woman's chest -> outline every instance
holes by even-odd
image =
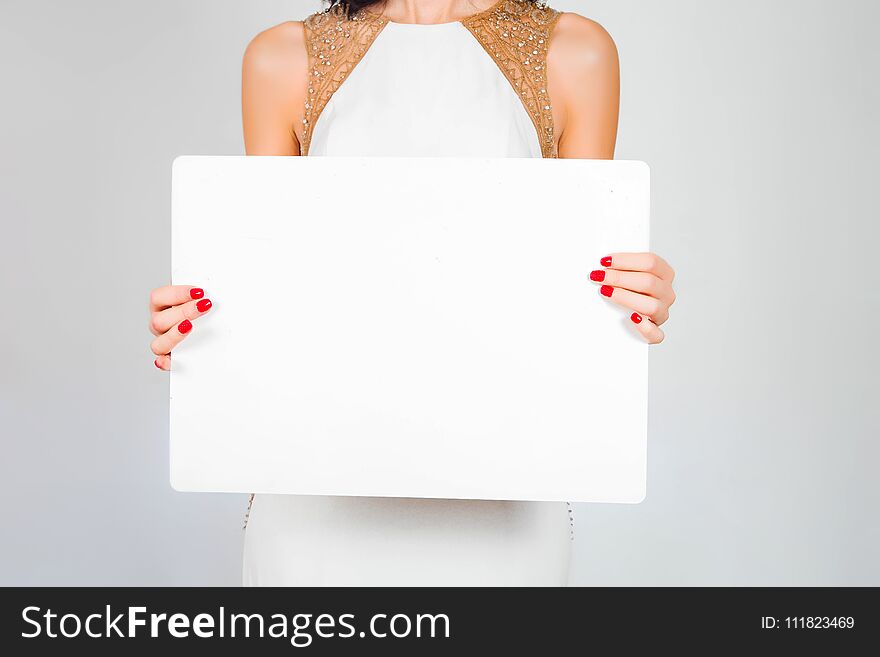
[[[541,157],[541,148],[533,121],[516,92],[499,67],[461,23],[434,25],[410,25],[391,23],[385,28],[326,104],[313,128],[309,155],[357,156],[362,155],[421,156]]]

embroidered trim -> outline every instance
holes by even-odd
[[[308,155],[314,125],[331,97],[339,88],[366,52],[388,21],[379,14],[362,11],[350,16],[339,4],[308,16],[303,22],[309,66],[309,79],[302,121],[303,129],[300,150],[302,156]]]
[[[247,509],[244,517],[244,521],[242,529],[246,530],[253,503],[255,494],[251,493],[249,497],[248,502]]]
[[[558,157],[553,124],[552,107],[547,89],[547,56],[552,31],[562,12],[552,9],[545,3],[537,3],[527,0],[507,0],[486,11],[460,21],[476,38],[497,64],[522,101],[537,130],[543,157],[552,158]]]
[[[571,502],[566,502],[569,520],[570,528],[570,540],[574,541],[574,523],[573,510]]]
[[[549,7],[544,0],[499,0],[494,5],[483,11],[460,20],[497,64],[521,100],[536,129],[543,157],[558,158],[551,103],[547,87],[547,55],[553,29],[562,12]],[[299,154],[308,155],[314,126],[333,94],[338,90],[389,21],[381,14],[364,10],[349,16],[340,4],[310,15],[303,21],[309,68],[309,79],[302,120],[303,128]]]

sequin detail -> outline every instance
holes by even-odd
[[[497,64],[522,101],[537,130],[543,157],[558,158],[550,98],[547,89],[547,56],[552,31],[561,13],[543,3],[537,3],[526,0],[505,0],[487,11],[462,20],[463,25],[472,33]]]
[[[307,17],[303,22],[308,56],[309,78],[302,122],[303,126],[300,147],[301,156],[307,155],[315,123],[331,97],[339,88],[366,52],[388,21],[379,14],[361,11],[349,16],[341,5],[335,5]]]
[[[552,31],[562,12],[551,8],[546,3],[529,0],[500,0],[490,8],[461,20],[461,24],[468,29],[496,63],[522,102],[536,129],[543,157],[558,158],[551,103],[547,88],[547,57]],[[341,5],[335,5],[307,17],[303,23],[305,32],[309,69],[309,79],[302,120],[301,155],[307,156],[315,123],[332,96],[341,86],[389,21],[381,14],[364,9],[349,15]]]
[[[247,509],[244,518],[242,529],[246,530],[251,512],[255,494],[251,493],[248,499]]]
[[[570,528],[570,540],[574,541],[574,522],[573,511],[571,502],[566,502],[569,520]]]

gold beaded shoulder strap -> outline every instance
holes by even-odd
[[[543,3],[526,0],[503,0],[488,10],[462,20],[463,24],[475,37],[495,61],[522,101],[537,130],[543,157],[558,157],[554,133],[552,107],[547,89],[547,55],[552,31],[561,13]]]
[[[300,145],[301,156],[307,155],[315,123],[328,102],[360,60],[388,21],[379,14],[361,11],[350,16],[339,4],[309,16],[303,21],[308,60],[309,78],[302,122],[303,130]]]

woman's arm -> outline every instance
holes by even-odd
[[[619,65],[616,45],[605,29],[596,22],[573,13],[565,12],[560,17],[554,30],[548,55],[548,89],[559,117],[556,123],[561,127],[557,145],[560,158],[613,159],[618,125],[619,101]]]
[[[307,75],[307,59],[301,22],[288,22],[265,31],[252,40],[245,52],[242,73],[242,109],[245,146],[247,155],[299,155],[297,124],[302,116]],[[150,297],[150,331],[155,337],[151,343],[151,349],[156,356],[155,365],[162,370],[171,370],[171,351],[188,336],[193,328],[193,322],[209,311],[212,305],[201,288],[181,285],[169,285],[152,290]]]
[[[301,133],[308,70],[302,22],[286,22],[258,34],[249,44],[244,55],[242,69],[242,113],[245,150],[248,155],[300,155],[299,140]]]
[[[558,153],[561,158],[611,159],[614,155],[618,123],[620,86],[618,51],[614,42],[602,25],[578,15],[566,12],[561,15],[554,30],[548,54],[548,91],[553,100],[555,124],[559,126]],[[672,283],[675,272],[664,259],[653,253],[619,253],[606,254],[600,261],[601,268],[591,272],[590,280],[602,284],[599,291],[601,296],[632,311],[631,320],[648,343],[660,343],[665,337],[659,326],[669,318],[669,308],[675,299]]]

